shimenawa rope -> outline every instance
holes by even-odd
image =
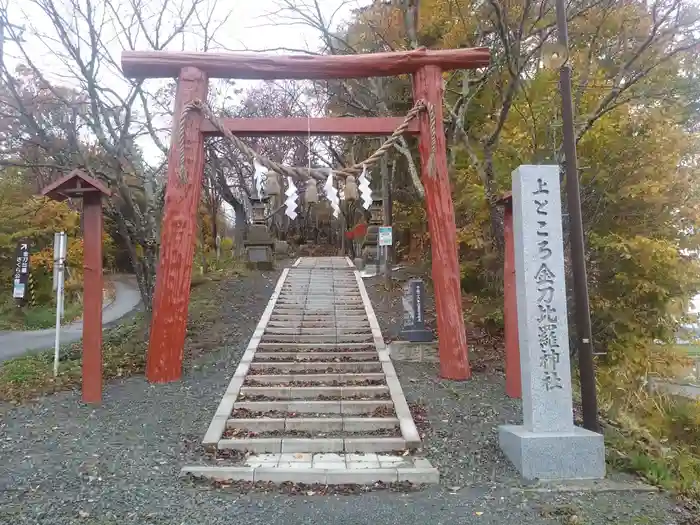
[[[217,130],[247,156],[258,161],[261,165],[277,173],[297,179],[303,179],[314,178],[318,180],[326,180],[329,169],[307,167],[301,168],[281,165],[259,154],[240,139],[231,133],[215,115],[206,103],[197,98],[185,105],[180,116],[179,127],[180,179],[183,184],[186,180],[185,165],[184,134],[186,119],[190,112],[198,111],[214,125]],[[428,164],[430,178],[435,176],[435,161],[437,136],[436,135],[436,119],[433,106],[421,99],[416,102],[406,115],[403,121],[377,150],[365,160],[345,168],[333,169],[333,173],[338,176],[345,177],[351,175],[356,176],[362,173],[363,166],[372,167],[388,152],[406,131],[410,122],[425,110],[428,114],[430,127],[431,149]]]

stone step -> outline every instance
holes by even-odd
[[[276,454],[249,455],[244,466],[184,466],[180,475],[226,482],[238,481],[283,483],[288,482],[301,482],[309,484],[332,485],[372,485],[378,482],[390,483],[439,484],[439,472],[424,458],[399,455],[368,453],[326,454],[280,453]]]
[[[327,306],[308,306],[304,307],[288,306],[277,307],[274,311],[274,315],[300,316],[309,317],[326,317],[331,316],[335,317],[354,316],[367,317],[364,308],[351,308],[329,305]]]
[[[350,399],[356,397],[365,397],[369,399],[375,398],[379,396],[388,396],[389,392],[388,386],[311,386],[307,387],[271,386],[244,386],[240,388],[239,400],[245,397],[260,396],[264,396],[274,399],[286,400],[305,399],[316,399],[321,397],[325,397],[335,399]]]
[[[289,321],[310,322],[336,320],[335,311],[330,311],[322,314],[314,313],[305,313],[302,311],[298,311],[294,313],[282,313],[273,311],[270,320],[273,321]],[[338,315],[337,319],[346,321],[347,322],[356,322],[360,321],[369,322],[365,313],[356,313],[354,314],[348,314]]]
[[[337,335],[333,333],[324,335],[319,334],[315,335],[284,335],[264,334],[261,339],[261,342],[268,343],[327,343],[331,342],[340,343],[369,343],[374,341],[371,333],[363,335]]]
[[[273,328],[297,328],[301,329],[316,328],[342,329],[361,328],[370,328],[369,322],[368,320],[353,322],[354,321],[345,322],[329,320],[317,321],[289,321],[271,320],[268,324],[266,330]]]
[[[299,335],[304,336],[327,335],[331,338],[339,336],[352,335],[360,334],[361,335],[371,335],[371,330],[369,326],[363,327],[308,327],[268,326],[263,335]]]
[[[376,351],[367,352],[363,351],[351,352],[305,352],[299,353],[278,351],[280,352],[256,352],[253,358],[253,362],[263,362],[270,359],[278,359],[283,358],[292,362],[297,361],[311,361],[332,364],[345,361],[378,361],[379,357]]]
[[[342,286],[331,283],[324,283],[317,286],[293,286],[282,288],[280,296],[295,299],[315,299],[320,300],[324,299],[333,301],[334,300],[342,299],[346,297],[357,298],[362,298],[356,286]],[[344,295],[339,295],[341,293]]]
[[[318,288],[322,283],[326,284],[326,283],[336,287],[344,287],[351,288],[355,291],[357,291],[357,283],[354,277],[349,278],[346,276],[332,278],[316,276],[312,278],[298,278],[294,276],[289,276],[283,287],[305,287]]]
[[[240,429],[252,432],[298,431],[319,432],[369,432],[383,430],[389,430],[399,428],[399,419],[390,417],[384,418],[362,417],[327,417],[323,418],[251,418],[241,419],[231,418],[227,420],[226,429]]]
[[[294,452],[315,453],[328,453],[389,452],[397,452],[405,449],[406,443],[402,438],[388,437],[329,438],[288,438],[257,438],[235,439],[221,439],[218,443],[218,450],[234,450],[257,453],[290,453]]]
[[[347,304],[339,303],[337,304],[329,302],[315,302],[302,305],[281,303],[276,305],[274,311],[276,312],[283,313],[291,311],[297,311],[301,310],[306,313],[318,313],[318,311],[334,310],[335,311],[360,312],[365,312],[365,307],[361,304]]]
[[[249,365],[251,370],[273,370],[282,373],[289,373],[293,374],[310,370],[319,371],[326,373],[381,373],[383,369],[380,361],[338,362],[298,362],[289,361],[285,362],[253,362]],[[257,374],[250,374],[250,377],[254,379]],[[306,375],[302,373],[298,375]]]
[[[325,349],[334,348],[346,348],[352,350],[357,350],[362,349],[368,351],[375,351],[373,343],[338,343],[334,342],[330,343],[279,343],[275,342],[271,343],[258,343],[258,348],[262,348],[293,349],[298,348],[306,350],[313,348]]]
[[[348,373],[346,374],[292,374],[270,375],[254,375],[248,376],[248,378],[262,384],[287,384],[293,382],[311,382],[321,384],[325,384],[335,382],[341,384],[364,380],[375,381],[384,381],[384,373],[368,373],[360,374]]]
[[[319,288],[325,285],[336,287],[342,287],[351,288],[355,291],[357,291],[357,284],[355,279],[345,277],[341,278],[337,277],[330,277],[314,276],[312,279],[306,278],[295,279],[292,275],[284,285],[286,287],[302,287]]]
[[[295,300],[299,301],[320,300],[327,300],[331,301],[342,300],[348,300],[361,301],[361,294],[354,288],[336,287],[331,285],[327,285],[322,288],[317,289],[309,288],[292,288],[282,289],[279,299]],[[343,296],[338,294],[343,292]]]
[[[234,409],[244,409],[257,412],[268,412],[273,411],[284,412],[288,414],[340,414],[347,415],[370,414],[374,413],[378,409],[393,409],[393,402],[389,400],[333,400],[329,401],[313,400],[280,400],[278,401],[236,401],[234,404]]]
[[[305,302],[285,301],[279,301],[275,308],[275,309],[280,311],[292,309],[299,309],[305,311],[311,311],[321,309],[330,309],[334,310],[339,309],[350,309],[364,311],[364,306],[360,303],[355,303],[351,301],[342,301],[309,301]]]
[[[376,351],[372,343],[338,343],[334,342],[330,343],[288,343],[266,342],[262,342],[258,344],[258,348],[263,351],[279,350],[288,351],[296,350],[301,351],[311,351],[315,350],[320,351],[329,351],[338,348],[342,348],[351,351]]]
[[[283,291],[290,290],[308,290],[314,293],[330,295],[333,290],[347,290],[354,294],[359,294],[359,292],[356,281],[322,280],[317,282],[315,281],[310,283],[302,281],[287,283],[282,288]]]
[[[316,291],[312,289],[294,289],[282,290],[278,300],[299,301],[305,302],[314,301],[346,301],[361,302],[361,296],[356,290],[344,289],[336,289],[329,285],[324,287],[323,291]]]
[[[357,290],[332,288],[326,288],[322,291],[315,292],[314,290],[308,289],[301,290],[295,288],[291,288],[287,290],[283,289],[278,300],[299,301],[305,302],[310,301],[319,301],[323,300],[332,301],[344,301],[362,302],[361,296]],[[300,293],[294,293],[294,290],[300,290]],[[344,295],[338,295],[340,291]]]
[[[247,459],[240,460],[243,466],[226,466],[222,472],[215,467],[202,467],[190,472],[216,478],[228,475],[249,481],[257,480],[307,482],[311,479],[328,483],[352,482],[367,483],[375,479],[396,481],[416,479],[437,482],[437,471],[426,462],[419,465],[405,450],[416,450],[420,445],[420,439],[394,370],[385,353],[377,350],[368,316],[371,309],[362,283],[344,258],[298,258],[293,268],[285,270],[267,309],[268,314],[261,319],[244,358],[220,403],[203,441],[206,450],[231,449],[246,452],[246,459],[262,453],[262,462],[249,464]],[[293,459],[309,457],[305,470],[288,467]],[[380,463],[379,456],[386,452],[395,452],[384,461]],[[339,460],[335,462],[322,460],[332,456]],[[274,471],[266,458],[273,458]]]

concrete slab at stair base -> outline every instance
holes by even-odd
[[[410,458],[406,461],[384,463],[381,457],[378,461],[375,454],[360,455],[356,454],[337,455],[337,461],[319,462],[309,459],[285,460],[286,454],[269,455],[270,461],[259,461],[257,466],[186,466],[181,471],[181,476],[192,476],[197,478],[223,482],[232,481],[264,482],[281,483],[290,482],[311,484],[334,485],[349,484],[366,485],[382,482],[386,483],[407,482],[418,484],[439,484],[439,472],[425,458]],[[328,465],[329,468],[320,468],[315,465]],[[307,454],[295,454],[300,457]]]
[[[571,431],[561,432],[533,432],[520,425],[504,425],[499,427],[499,443],[502,451],[526,480],[568,480],[601,479],[605,477],[605,453],[603,436],[579,427],[573,427]]]

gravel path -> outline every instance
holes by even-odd
[[[273,288],[278,272],[255,275],[219,285],[216,293],[222,304],[216,321],[195,332],[194,337],[225,343],[220,351],[196,353],[181,383],[151,386],[138,377],[107,385],[103,407],[95,409],[80,405],[78,393],[58,394],[21,407],[0,407],[0,524],[195,524],[212,525],[242,522],[249,524],[414,525],[465,524],[542,524],[569,523],[630,525],[634,523],[659,524],[683,523],[667,498],[654,494],[557,494],[524,492],[493,445],[493,425],[500,420],[517,418],[517,404],[503,401],[501,379],[477,376],[474,381],[446,386],[425,379],[436,372],[425,364],[399,367],[410,401],[420,401],[433,428],[426,431],[426,452],[445,474],[444,484],[408,494],[380,490],[356,496],[285,495],[278,492],[245,494],[203,483],[177,479],[180,467],[201,461],[198,444]],[[189,341],[188,346],[195,349],[207,346],[200,341]]]

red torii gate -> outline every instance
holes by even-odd
[[[122,56],[123,75],[132,78],[177,78],[178,82],[167,172],[167,187],[148,353],[147,378],[155,383],[178,380],[181,375],[196,234],[196,213],[200,196],[204,163],[204,135],[218,134],[216,129],[198,113],[189,113],[184,124],[184,167],[187,181],[180,183],[179,121],[182,108],[195,99],[206,100],[209,78],[276,80],[282,79],[330,80],[340,78],[361,78],[412,74],[414,97],[434,106],[436,144],[431,144],[430,118],[424,111],[406,132],[419,135],[419,147],[432,250],[432,269],[437,317],[441,376],[448,379],[463,380],[470,377],[465,326],[463,320],[455,222],[447,165],[442,106],[444,70],[483,68],[489,64],[490,54],[488,48],[436,50],[417,50],[368,54],[322,56],[314,55],[283,56],[245,53],[204,53],[123,51]],[[403,122],[402,118],[312,118],[224,119],[224,126],[235,135],[306,135],[310,129],[313,134],[342,135],[375,135],[390,134]],[[429,169],[431,151],[434,151],[434,165]]]

